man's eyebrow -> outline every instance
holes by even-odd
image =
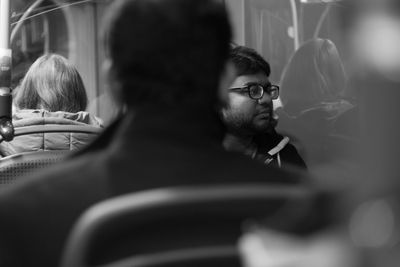
[[[242,86],[257,85],[268,86],[273,84],[270,82],[262,83],[264,82],[246,82],[248,83],[244,83]]]
[[[247,82],[242,85],[243,86],[254,85],[261,84],[258,82]]]

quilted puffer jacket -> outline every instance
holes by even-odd
[[[25,152],[45,150],[71,150],[78,149],[90,142],[96,137],[96,135],[83,133],[74,133],[41,133],[25,135],[16,137],[10,142],[3,141],[0,145],[0,156],[3,157],[19,153]],[[60,111],[56,112],[51,112],[44,110],[18,110],[13,116],[13,123],[15,130],[19,127],[25,127],[43,125],[88,125],[96,127],[103,127],[101,119],[98,118],[86,112],[69,113]]]

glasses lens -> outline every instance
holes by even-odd
[[[279,96],[279,87],[274,85],[271,85],[269,89],[269,93],[272,99],[277,99]]]
[[[263,93],[263,89],[262,86],[258,85],[250,85],[249,87],[249,91],[250,97],[254,99],[258,99],[262,98],[264,91]]]

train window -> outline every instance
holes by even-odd
[[[340,30],[338,30],[337,13],[343,8],[339,1],[325,0],[284,0],[225,0],[226,5],[230,11],[235,35],[234,42],[239,44],[248,46],[255,49],[268,60],[271,65],[272,71],[271,76],[272,80],[279,81],[284,68],[294,51],[304,42],[311,38],[319,37],[328,38],[335,42],[340,48],[343,42],[340,38]]]
[[[68,57],[69,50],[68,43],[69,39],[66,19],[63,10],[60,5],[53,1],[48,0],[42,1],[29,1],[15,0],[11,2],[11,34],[10,38],[11,48],[13,52],[13,68],[12,87],[15,87],[23,76],[33,61],[44,53],[54,52],[62,55]]]
[[[89,100],[89,111],[108,120],[110,104],[106,101],[98,101],[98,97],[106,92],[106,84],[101,74],[101,65],[104,55],[99,38],[102,18],[111,0],[65,0],[61,1],[51,0],[12,0],[11,5],[11,45],[13,58],[12,87],[16,86],[34,60],[44,53],[50,52],[60,54],[67,58],[72,64],[76,66],[83,79]]]

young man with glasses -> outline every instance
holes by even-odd
[[[277,123],[277,119],[274,114],[273,109],[273,101],[279,98],[279,86],[271,84],[269,80],[270,70],[270,66],[255,50],[241,46],[236,46],[231,51],[230,58],[236,70],[236,77],[228,90],[229,94],[227,106],[222,109],[222,116],[228,130],[223,142],[223,146],[228,150],[241,152],[266,164],[273,164],[280,167],[290,164],[306,169],[306,165],[298,153],[295,147],[289,143],[289,138],[280,135],[274,130]]]

